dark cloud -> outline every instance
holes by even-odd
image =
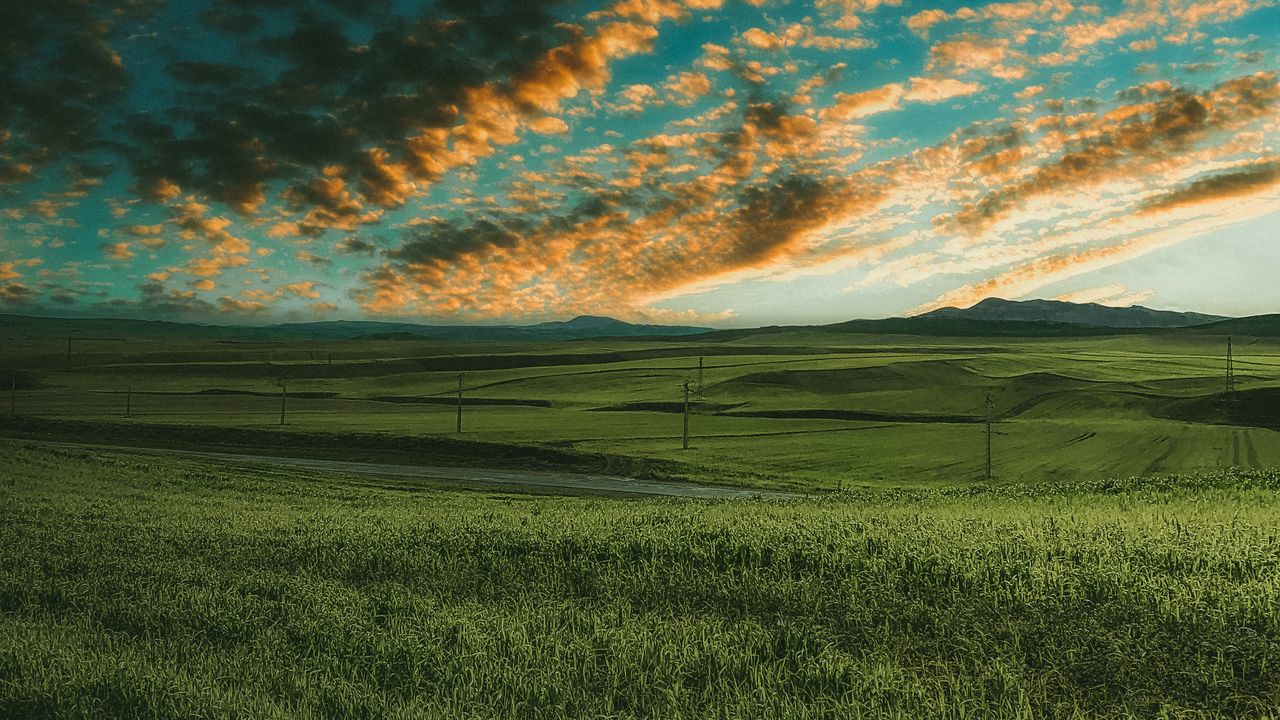
[[[1016,127],[1008,125],[992,128],[979,124],[964,127],[956,134],[960,144],[960,151],[966,160],[973,160],[1022,146],[1026,140],[1023,131]]]
[[[163,282],[148,282],[139,286],[140,295],[138,300],[112,299],[103,305],[110,309],[113,315],[125,317],[144,317],[148,319],[161,319],[184,320],[207,319],[216,308],[213,304],[199,298],[194,292],[170,289]]]
[[[804,175],[789,175],[776,182],[747,188],[740,195],[741,208],[738,214],[738,230],[734,236],[734,244],[723,257],[729,266],[754,264],[768,258],[780,247],[790,242],[796,231],[824,218],[822,207],[830,192],[828,184],[820,179]]]
[[[528,223],[517,218],[510,217],[501,219],[482,219],[470,224],[436,219],[410,228],[400,246],[388,252],[387,256],[398,264],[409,266],[430,266],[454,260],[464,255],[482,252],[497,248],[514,248],[521,242],[521,238],[532,229]]]
[[[8,135],[4,150],[9,159],[3,174],[12,182],[25,181],[35,174],[20,172],[23,165],[36,169],[62,158],[84,158],[104,147],[108,113],[123,99],[129,77],[113,45],[119,35],[147,16],[155,3],[138,0],[83,2],[77,0],[43,0],[39,2],[0,2],[0,131]]]
[[[258,15],[238,9],[231,2],[217,5],[201,13],[200,19],[203,24],[225,33],[237,35],[249,35],[259,30],[263,24],[263,19]]]
[[[169,64],[166,68],[170,75],[180,82],[192,85],[208,85],[222,87],[239,83],[249,79],[252,75],[248,68],[219,63],[197,62],[180,61]]]
[[[0,284],[0,304],[11,306],[24,306],[33,303],[37,294],[24,284],[11,282],[6,284]]]
[[[0,185],[13,184],[26,182],[34,178],[34,173],[32,165],[28,163],[15,163],[8,165],[0,165]]]
[[[1252,165],[1244,169],[1214,175],[1198,179],[1147,201],[1141,207],[1139,212],[1143,214],[1153,213],[1206,201],[1221,199],[1251,193],[1280,182],[1280,159]]]
[[[334,247],[341,252],[349,254],[371,254],[379,247],[374,243],[354,235],[349,235]]]
[[[509,79],[526,70],[533,58],[570,35],[548,10],[559,2],[518,0],[443,0],[411,17],[393,14],[391,2],[333,2],[234,0],[206,13],[220,31],[245,37],[237,43],[245,52],[236,64],[196,62],[177,57],[166,70],[184,86],[181,103],[167,110],[139,115],[130,121],[131,157],[140,190],[174,182],[185,191],[197,191],[246,213],[254,212],[268,184],[281,179],[297,189],[327,166],[343,166],[365,201],[392,207],[403,202],[404,178],[388,177],[387,163],[407,158],[406,140],[425,129],[454,126],[470,89],[489,83],[502,88]],[[275,23],[251,21],[274,13]],[[288,28],[262,37],[265,27]],[[372,163],[369,152],[386,153]]]

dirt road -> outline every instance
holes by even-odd
[[[54,447],[172,455],[206,459],[238,465],[269,465],[341,473],[434,480],[491,489],[514,488],[527,488],[571,494],[594,494],[679,497],[701,499],[739,499],[750,498],[787,499],[799,497],[793,493],[697,484],[673,481],[647,480],[613,476],[533,471],[500,470],[459,467],[438,467],[232,453],[27,440],[18,441]]]

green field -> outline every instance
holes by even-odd
[[[629,718],[1251,718],[1280,716],[1280,543],[1280,392],[1280,340],[1235,338],[1236,392],[1225,393],[1224,338],[1186,332],[1041,338],[923,337],[792,330],[687,337],[506,344],[363,339],[269,341],[155,329],[75,335],[8,326],[0,378],[13,381],[0,436],[414,464],[597,472],[808,492],[792,501],[627,500],[464,491],[438,482],[358,476],[124,450],[64,449],[0,438],[0,717]],[[705,365],[691,415],[692,449],[681,450],[682,382],[699,380],[698,359]],[[993,396],[994,481],[984,481],[985,397]],[[464,373],[464,434],[455,435],[457,375]],[[281,377],[287,377],[286,424],[280,427]]]
[[[229,467],[143,454],[59,450],[3,440],[0,462],[0,718],[326,717],[339,718],[1157,718],[1274,717],[1280,702],[1280,477],[1275,472],[1227,471],[1200,475],[986,490],[854,491],[794,502],[637,501],[492,495],[361,482],[340,475]]]
[[[568,453],[659,461],[675,475],[703,481],[812,490],[854,487],[965,485],[983,478],[985,397],[994,393],[994,474],[996,483],[1059,481],[1227,467],[1262,468],[1280,465],[1280,341],[1236,338],[1237,393],[1224,394],[1224,338],[1187,333],[1047,338],[912,337],[801,330],[662,339],[595,340],[553,343],[444,343],[425,340],[298,340],[282,342],[184,338],[163,334],[76,336],[69,357],[64,335],[10,329],[0,378],[18,368],[17,415],[134,427],[140,437],[148,424],[208,427],[210,441],[218,440],[217,428],[259,429],[266,445],[279,423],[279,377],[288,376],[287,430],[328,434],[360,431],[404,438],[448,437],[454,433],[457,374],[465,371],[464,438],[497,445],[550,447]],[[701,392],[693,395],[692,450],[681,451],[681,382],[698,379],[699,358],[705,363]]]

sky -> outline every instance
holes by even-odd
[[[593,313],[633,321],[738,327],[905,315],[992,298],[1047,298],[1243,315],[1280,311],[1280,10],[1274,0],[947,3],[876,0],[623,0],[599,3],[525,0],[192,0],[45,0],[0,4],[0,312],[238,323],[354,319],[463,323],[533,322]]]

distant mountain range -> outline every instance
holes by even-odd
[[[1141,306],[1117,307],[1046,300],[1012,301],[992,297],[968,308],[949,307],[914,316],[879,319],[861,319],[820,326],[816,329],[832,332],[869,334],[950,337],[1057,337],[1165,333],[1184,333],[1265,337],[1280,337],[1280,314],[1234,318],[1198,313],[1155,310]],[[776,333],[794,329],[774,326],[752,330],[731,330],[715,332],[702,338],[709,341],[726,341],[763,333]]]
[[[580,316],[568,321],[545,322],[531,325],[504,325],[494,326],[472,325],[426,325],[369,321],[341,321],[317,323],[286,324],[275,327],[300,331],[329,338],[362,338],[374,340],[430,338],[440,340],[463,341],[498,341],[567,340],[614,337],[683,336],[710,332],[712,328],[635,324],[607,317],[591,316]]]
[[[338,321],[249,326],[204,325],[161,321],[95,318],[49,318],[0,314],[0,337],[71,335],[84,338],[176,337],[238,342],[259,342],[313,340],[411,340],[520,342],[575,340],[601,338],[686,337],[708,342],[720,342],[751,336],[798,330],[891,335],[974,337],[1056,337],[1171,332],[1280,338],[1280,314],[1233,318],[1198,313],[1155,310],[1139,306],[1124,308],[1046,300],[1013,301],[991,298],[968,308],[944,308],[915,316],[845,322],[813,327],[772,327],[719,331],[704,327],[634,324],[607,317],[581,316],[570,320],[524,325],[429,325],[401,322],[367,321]]]
[[[1075,303],[1051,300],[1012,301],[998,298],[988,298],[968,308],[946,307],[916,316],[921,318],[1016,322],[1047,322],[1111,328],[1169,328],[1197,326],[1230,319],[1226,317],[1199,313],[1155,310],[1141,306],[1115,307],[1091,303]]]
[[[132,335],[196,337],[219,340],[265,341],[270,340],[333,340],[337,339],[479,341],[548,341],[619,337],[685,336],[711,332],[712,328],[639,324],[630,323],[607,317],[580,316],[568,321],[547,322],[530,325],[428,325],[412,323],[375,321],[334,321],[280,324],[263,326],[225,326],[125,319],[93,318],[50,318],[0,314],[0,331],[35,331],[73,335],[124,336]]]

